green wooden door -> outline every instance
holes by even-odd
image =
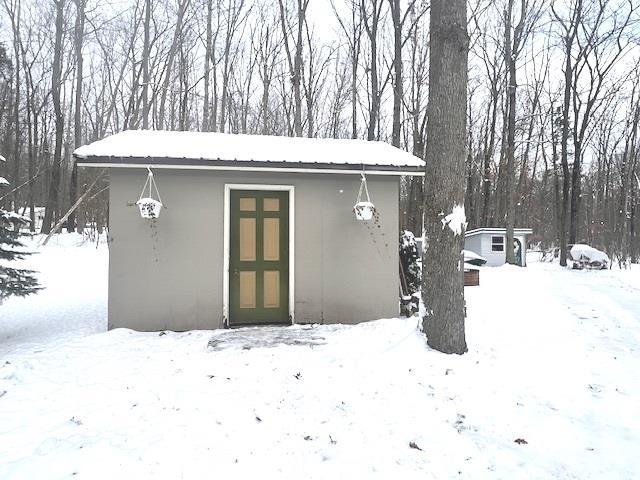
[[[229,281],[229,326],[260,324],[286,324],[290,322],[288,301],[289,273],[289,192],[232,190],[230,198],[230,238]]]
[[[522,247],[521,243],[519,239],[514,238],[514,257],[517,265],[522,266],[523,266],[522,257]]]

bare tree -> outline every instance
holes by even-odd
[[[43,233],[50,233],[54,218],[54,213],[57,209],[61,176],[62,147],[63,141],[64,119],[61,100],[62,76],[62,44],[64,24],[64,16],[65,0],[54,0],[56,13],[55,22],[55,39],[53,63],[52,76],[52,87],[51,91],[55,117],[55,149],[46,208],[41,231]]]
[[[603,101],[608,95],[602,95],[606,85],[605,81],[614,67],[622,57],[624,52],[634,43],[631,39],[625,38],[628,28],[634,24],[632,15],[640,8],[636,3],[629,0],[622,3],[598,0],[587,3],[581,11],[581,20],[576,38],[577,51],[571,86],[571,103],[573,124],[571,130],[573,145],[573,163],[571,179],[571,197],[569,235],[569,243],[575,243],[578,239],[578,228],[581,197],[581,177],[585,139],[599,107],[603,105]],[[586,78],[586,87],[582,82]]]
[[[393,46],[394,50],[393,59],[393,109],[392,132],[392,145],[400,148],[401,128],[401,110],[404,97],[403,78],[403,58],[402,54],[404,46],[411,36],[411,32],[415,29],[422,16],[426,13],[429,7],[415,0],[410,1],[403,14],[400,0],[389,0],[393,28],[394,36]],[[403,35],[403,30],[408,19],[412,22],[409,26],[407,36]],[[415,11],[419,8],[418,12]]]
[[[497,143],[496,133],[499,109],[504,91],[502,78],[503,79],[505,63],[500,56],[500,49],[497,44],[497,37],[490,32],[491,27],[488,19],[482,26],[479,24],[480,18],[476,15],[473,19],[476,24],[476,29],[485,32],[480,38],[477,44],[478,52],[488,90],[488,97],[486,101],[486,113],[480,136],[482,140],[482,184],[481,189],[482,195],[480,221],[480,226],[487,226],[491,223],[490,204],[492,193],[492,162]]]
[[[514,27],[513,16],[514,4],[515,0],[508,0],[507,9],[505,13],[505,62],[508,75],[507,104],[507,143],[505,151],[506,155],[506,179],[505,184],[506,214],[505,218],[506,236],[506,261],[510,264],[516,264],[514,252],[515,198],[514,200],[515,162],[516,97],[517,83],[517,61],[528,37],[539,17],[539,13],[543,6],[543,2],[539,2],[534,10],[528,0],[521,0],[520,5],[518,22]]]
[[[21,58],[19,47],[21,36],[20,34],[21,0],[3,0],[5,9],[9,17],[14,39],[14,78],[15,84],[14,88],[13,113],[14,131],[13,164],[12,180],[15,185],[20,184],[20,167],[21,133],[20,109],[21,93],[21,80],[20,76],[21,68]],[[20,190],[14,190],[13,197],[13,208],[17,209],[19,205],[18,196]]]
[[[260,101],[260,132],[265,135],[270,133],[274,130],[270,122],[271,118],[270,95],[272,82],[274,77],[279,55],[283,45],[282,40],[274,36],[276,25],[274,20],[269,20],[265,12],[262,10],[260,20],[260,28],[257,34],[258,40],[253,44],[253,48],[258,64],[258,72],[262,86],[262,93]]]
[[[293,91],[294,105],[294,131],[296,136],[302,136],[302,90],[303,37],[303,33],[306,22],[306,14],[309,3],[309,0],[295,0],[296,10],[295,9],[296,21],[295,40],[293,54],[289,39],[292,29],[290,25],[284,0],[278,0],[280,11],[280,17],[284,43]]]
[[[167,97],[170,92],[170,85],[173,73],[173,64],[180,45],[180,41],[184,24],[184,19],[186,10],[191,0],[178,0],[177,15],[176,19],[173,39],[169,48],[168,56],[165,71],[164,79],[160,96],[160,102],[158,116],[158,126],[160,130],[164,129],[166,120],[165,115],[166,101]]]
[[[363,28],[362,27],[362,18],[359,13],[360,11],[359,0],[349,0],[350,22],[348,26],[338,13],[334,4],[333,0],[331,0],[332,7],[348,44],[351,67],[351,138],[358,138],[358,124],[357,120],[358,116],[358,67],[362,44],[361,40]]]
[[[369,47],[370,53],[368,70],[369,78],[369,115],[367,129],[367,140],[376,140],[379,124],[382,90],[380,83],[378,68],[378,34],[381,24],[382,9],[384,4],[384,0],[361,0],[360,6],[361,10],[362,24],[369,40]]]
[[[73,147],[131,127],[384,139],[424,159],[428,124],[429,60],[428,0],[333,0],[337,34],[328,40],[309,0],[281,0],[275,3],[238,0],[133,0],[108,4],[83,0],[63,1],[61,39],[56,53],[57,1],[0,0],[7,32],[0,76],[0,144],[7,161],[0,168],[15,186],[1,198],[4,206],[31,213],[34,229],[37,205],[47,205],[54,222],[96,178],[81,169],[79,178],[70,160]],[[567,243],[584,240],[609,252],[623,264],[640,256],[638,144],[634,131],[636,84],[638,4],[630,0],[501,0],[473,0],[468,5],[470,48],[466,150],[466,215],[470,225],[520,224],[534,228],[536,242],[546,248],[561,246],[561,260],[566,263]],[[422,234],[423,178],[402,179],[400,189],[400,227]],[[71,216],[67,228],[93,221],[99,229],[107,223],[106,192],[79,206],[77,223]]]
[[[76,5],[75,40],[76,80],[74,110],[74,147],[77,148],[82,145],[82,106],[83,84],[83,56],[82,51],[84,38],[85,16],[85,10],[86,0],[74,0]],[[77,199],[78,177],[78,172],[76,163],[73,159],[72,170],[69,185],[69,201],[70,205],[74,205]],[[76,214],[74,210],[69,216],[67,220],[67,232],[73,232],[76,228]]]
[[[222,88],[219,127],[220,131],[224,132],[226,127],[227,119],[227,109],[229,101],[229,91],[230,75],[233,64],[232,48],[233,49],[235,35],[244,24],[247,17],[248,11],[244,12],[245,0],[228,0],[226,11],[226,25],[224,43],[222,81]]]
[[[145,0],[144,15],[144,35],[142,55],[143,81],[142,90],[142,98],[143,122],[142,126],[145,130],[149,128],[149,92],[150,74],[149,65],[151,52],[150,49],[150,39],[152,0]]]
[[[206,0],[206,6],[207,10],[206,21],[205,51],[204,56],[205,60],[204,65],[204,73],[203,71],[204,83],[203,110],[202,119],[202,131],[209,131],[210,110],[210,91],[211,66],[214,46],[214,39],[212,29],[213,0]]]
[[[582,17],[582,0],[578,0],[577,4],[570,10],[568,21],[556,12],[553,2],[551,6],[555,18],[562,27],[562,44],[564,52],[564,82],[563,101],[561,109],[562,114],[561,139],[562,191],[562,204],[560,210],[560,229],[559,233],[560,255],[560,265],[567,266],[567,223],[569,218],[570,184],[570,176],[568,158],[569,124],[570,120],[569,116],[571,97],[571,90],[573,75],[573,47]]]

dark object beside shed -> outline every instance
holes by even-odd
[[[468,270],[464,271],[464,286],[479,286],[480,282],[479,277],[479,270]]]

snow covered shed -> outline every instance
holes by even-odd
[[[109,328],[126,327],[144,331],[206,329],[245,325],[308,323],[352,323],[399,314],[398,291],[399,181],[400,175],[423,175],[424,161],[382,142],[187,132],[149,131],[126,131],[76,149],[74,155],[79,167],[108,168],[110,180],[109,215]],[[162,214],[152,219],[141,218],[136,202],[148,195],[143,188],[150,177],[157,185]],[[366,213],[368,196],[376,209],[368,222]],[[363,200],[365,212],[354,213],[354,203]]]
[[[505,264],[506,260],[506,228],[477,228],[466,232],[465,239],[465,249],[475,253],[483,257],[487,260],[486,265],[491,266],[499,266]],[[527,236],[532,234],[532,230],[527,228],[516,228],[514,231],[514,247],[517,263],[521,266],[526,266],[526,254]]]

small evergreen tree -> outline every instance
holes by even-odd
[[[25,269],[19,269],[8,267],[7,263],[11,261],[21,259],[32,253],[15,250],[25,245],[19,239],[20,234],[17,226],[27,223],[30,220],[14,212],[7,211],[0,207],[0,303],[6,298],[13,296],[26,296],[36,292],[41,289],[35,276],[33,271]],[[8,185],[8,182],[2,177],[0,177],[0,187]]]
[[[400,236],[400,249],[399,254],[402,268],[403,280],[407,289],[406,294],[411,295],[420,291],[421,281],[421,272],[419,262],[420,255],[418,251],[417,243],[414,234],[407,230],[403,230]]]

